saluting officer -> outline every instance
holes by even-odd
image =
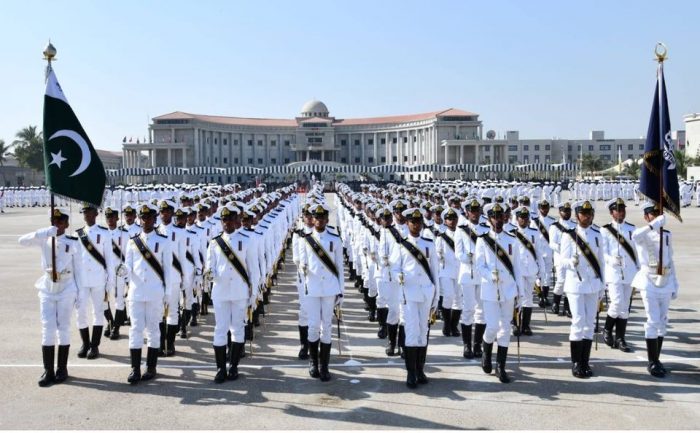
[[[44,371],[38,383],[41,388],[52,384],[64,382],[68,376],[67,366],[70,344],[70,318],[77,294],[76,273],[78,248],[77,239],[64,234],[69,225],[69,212],[61,208],[55,208],[50,216],[51,226],[19,237],[19,244],[23,246],[35,246],[41,248],[41,262],[43,274],[35,283],[35,287],[38,291],[42,329],[42,354]],[[55,271],[52,265],[52,237],[55,237]],[[54,371],[55,346],[58,342],[58,352],[57,367]]]
[[[108,289],[115,284],[115,271],[118,263],[115,259],[112,249],[112,237],[108,229],[95,223],[98,213],[97,207],[91,204],[85,203],[81,209],[86,225],[76,231],[79,241],[79,263],[77,267],[79,287],[77,305],[77,321],[83,345],[77,355],[81,358],[94,359],[99,356],[99,346],[105,321],[103,304]],[[88,308],[91,303],[93,310],[93,322],[92,337],[90,337],[88,314]]]
[[[149,380],[155,377],[160,338],[159,324],[163,318],[164,305],[168,298],[171,287],[169,281],[172,275],[172,249],[170,239],[156,232],[155,223],[158,211],[155,205],[145,204],[139,207],[142,231],[130,239],[127,245],[124,269],[126,270],[129,282],[127,299],[131,318],[131,325],[129,335],[129,344],[132,370],[127,379],[129,383],[135,384],[142,380]],[[142,347],[144,340],[144,331],[148,339],[147,362],[147,372],[141,376]]]
[[[238,377],[238,366],[245,341],[245,326],[249,316],[254,308],[258,294],[259,272],[256,253],[256,249],[253,244],[255,240],[238,230],[241,210],[230,203],[221,207],[220,215],[223,231],[209,243],[206,260],[209,277],[213,281],[212,298],[216,312],[213,343],[217,368],[215,383],[222,383],[227,379],[235,381]],[[226,354],[227,334],[230,330],[232,342],[230,353],[230,368],[226,374]]]
[[[482,368],[485,373],[490,374],[492,370],[492,355],[493,343],[497,342],[497,362],[495,372],[501,383],[511,382],[505,370],[507,354],[510,341],[510,331],[509,324],[513,314],[514,307],[522,305],[523,296],[521,271],[519,259],[522,255],[519,242],[514,235],[505,231],[504,226],[507,216],[506,210],[501,203],[493,203],[484,206],[484,211],[488,216],[491,229],[477,239],[474,260],[477,271],[481,278],[480,287],[486,325],[483,341],[483,349]]]
[[[561,247],[559,260],[564,274],[564,291],[569,301],[572,315],[572,319],[569,339],[571,348],[572,366],[572,374],[579,379],[594,376],[589,364],[596,316],[600,302],[604,294],[604,275],[601,268],[604,259],[602,238],[600,232],[593,227],[594,209],[590,201],[578,201],[574,206],[578,224],[574,229],[566,232],[561,240]]]
[[[341,308],[342,304],[344,291],[344,282],[342,248],[341,240],[338,234],[330,231],[326,228],[328,221],[329,209],[325,204],[319,203],[311,206],[309,210],[313,214],[314,224],[314,230],[302,238],[299,250],[299,260],[304,278],[304,284],[305,302],[307,307],[309,328],[308,335],[310,358],[309,375],[314,378],[319,378],[323,381],[328,381],[331,377],[328,369],[332,337],[332,319],[335,307]]]
[[[659,359],[662,346],[668,323],[668,311],[671,300],[677,299],[679,288],[673,258],[673,252],[671,232],[663,228],[665,221],[665,216],[660,214],[660,209],[658,204],[647,202],[643,204],[644,220],[649,224],[640,227],[635,230],[632,237],[635,242],[640,268],[633,280],[632,286],[640,290],[644,304],[646,314],[645,335],[648,359],[647,371],[655,377],[664,377],[667,371]],[[660,229],[663,230],[663,249],[661,258],[659,255]],[[661,259],[661,272],[659,272],[659,265]]]
[[[428,334],[428,328],[438,307],[439,289],[439,267],[437,253],[434,242],[430,239],[422,236],[424,215],[420,208],[413,207],[404,211],[403,215],[406,219],[408,227],[408,235],[397,243],[391,258],[392,274],[397,276],[402,304],[405,332],[405,362],[407,373],[406,385],[410,388],[416,388],[418,384],[425,384],[429,382],[424,372],[424,368],[427,356]]]
[[[632,281],[639,268],[632,235],[636,226],[625,221],[626,215],[626,206],[623,198],[617,198],[606,203],[613,221],[604,225],[600,230],[602,237],[605,262],[604,268],[605,280],[609,296],[609,303],[604,330],[604,341],[608,346],[617,348],[625,353],[630,351],[625,339],[626,328],[629,315],[630,300],[632,295]],[[613,339],[613,327],[616,331]]]

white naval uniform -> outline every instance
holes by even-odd
[[[394,249],[398,248],[398,243],[395,237],[391,233],[388,227],[380,229],[380,238],[377,249],[378,253],[379,270],[375,274],[378,295],[377,296],[377,304],[378,308],[388,308],[387,319],[387,324],[391,325],[395,325],[399,324],[401,317],[401,310],[402,300],[400,295],[401,290],[398,284],[397,275],[392,273],[391,264],[391,259],[394,253]],[[393,225],[401,238],[405,237],[408,233],[406,224],[402,225]]]
[[[124,276],[120,277],[116,275],[116,267],[121,264],[124,258],[125,250],[129,238],[129,234],[127,230],[118,227],[113,230],[110,230],[112,241],[117,247],[121,254],[114,251],[114,247],[111,248],[117,266],[111,271],[115,273],[115,280],[113,285],[109,289],[109,295],[115,300],[115,310],[125,310],[125,295],[126,279]]]
[[[424,237],[414,237],[409,233],[405,240],[414,245],[427,260],[432,274],[433,281],[428,275],[417,259],[403,245],[397,245],[390,260],[392,268],[392,274],[397,276],[402,272],[404,276],[404,285],[399,287],[402,306],[405,331],[405,347],[426,347],[428,343],[428,328],[430,317],[430,309],[437,309],[439,298],[439,279],[435,278],[439,275],[439,267],[437,253],[434,242]]]
[[[320,233],[314,229],[309,235],[317,241],[335,265],[339,275],[334,275],[331,271],[322,261],[311,247],[306,239],[300,239],[299,262],[302,268],[306,267],[308,273],[305,277],[306,303],[308,315],[308,343],[314,343],[320,339],[321,343],[330,344],[332,339],[332,323],[333,311],[337,295],[344,295],[344,272],[343,267],[342,244],[340,236],[325,229]]]
[[[532,293],[537,279],[543,280],[543,276],[545,273],[545,264],[542,252],[547,250],[548,246],[544,238],[538,230],[527,225],[525,228],[518,227],[517,231],[522,235],[531,243],[534,248],[536,254],[534,258],[532,254],[526,247],[524,243],[518,239],[521,244],[521,255],[519,259],[521,272],[523,285],[522,289],[524,297],[521,307],[532,308],[534,305]]]
[[[503,231],[499,234],[491,230],[477,239],[474,257],[474,264],[481,278],[480,289],[480,294],[483,304],[486,327],[483,338],[484,343],[490,344],[496,341],[499,347],[508,347],[510,340],[510,324],[516,299],[523,297],[521,272],[519,259],[522,255],[520,243],[513,234]],[[484,239],[486,235],[495,240],[509,258],[513,269],[513,274],[508,270],[501,260],[497,258],[495,252]],[[493,269],[498,271],[498,279],[494,282]]]
[[[70,334],[71,314],[76,301],[77,292],[76,267],[78,250],[77,239],[63,235],[56,237],[56,271],[59,277],[57,283],[53,283],[51,279],[52,267],[52,247],[51,236],[56,233],[56,228],[52,226],[19,237],[19,244],[23,246],[33,246],[41,248],[41,263],[43,274],[35,283],[40,303],[40,310],[42,330],[42,346],[70,345]]]
[[[458,227],[455,240],[455,248],[456,256],[460,262],[459,267],[458,282],[461,288],[463,302],[460,323],[467,325],[471,325],[474,323],[484,324],[483,307],[480,291],[481,277],[474,263],[474,257],[476,246],[476,242],[472,240],[468,230],[472,230],[477,237],[489,231],[488,227],[480,224],[475,225],[467,221],[467,224]]]
[[[112,236],[109,230],[104,227],[95,224],[89,227],[83,227],[93,247],[104,258],[106,267],[99,263],[82,243],[78,235],[79,250],[77,272],[78,273],[77,324],[79,329],[89,328],[88,314],[88,306],[92,303],[93,311],[93,326],[104,326],[105,322],[104,311],[104,303],[106,291],[115,284],[115,271],[117,264],[112,248]]]
[[[545,266],[541,278],[541,283],[542,287],[552,287],[554,278],[553,269],[554,269],[553,256],[553,252],[549,244],[549,230],[551,226],[556,220],[549,215],[543,216],[541,214],[531,220],[531,226],[539,231],[545,242],[541,249],[537,251],[542,257]],[[540,222],[544,229],[544,234],[539,226]]]
[[[569,233],[564,234],[561,240],[561,247],[559,261],[564,273],[564,290],[569,300],[572,317],[569,341],[593,340],[595,318],[597,313],[598,305],[604,294],[604,275],[603,270],[604,260],[602,236],[599,231],[591,226],[585,229],[577,225],[574,230],[582,240],[586,242],[601,270],[600,279],[596,274],[594,269]],[[578,266],[574,265],[573,257],[578,256]]]
[[[645,338],[650,339],[665,336],[668,322],[668,311],[671,300],[677,297],[679,289],[673,258],[672,237],[670,231],[664,229],[663,261],[662,262],[664,276],[658,277],[657,272],[658,254],[660,234],[658,229],[654,230],[648,225],[644,225],[634,231],[632,237],[635,242],[640,268],[633,280],[632,285],[641,291],[647,318],[645,325]]]
[[[303,246],[302,242],[305,242],[302,236],[310,233],[314,228],[305,225],[300,229],[294,232],[292,238],[292,246],[293,262],[297,268],[297,277],[296,281],[299,301],[298,326],[304,327],[308,326],[308,309],[306,305],[306,299],[304,277],[300,265],[300,250]]]
[[[164,304],[169,294],[170,286],[169,281],[174,271],[171,265],[172,261],[172,248],[170,240],[164,236],[157,233],[155,229],[147,234],[142,232],[129,240],[126,250],[125,267],[128,273],[129,287],[127,297],[131,320],[131,326],[129,332],[129,349],[141,349],[143,345],[144,330],[148,339],[148,347],[155,348],[160,348],[160,333],[159,324],[163,319]],[[144,257],[137,247],[134,239],[138,235],[159,263],[163,271],[163,280]]]
[[[562,295],[564,291],[564,270],[559,261],[562,239],[565,234],[560,227],[562,227],[566,230],[572,230],[576,225],[571,219],[567,220],[560,219],[549,226],[549,245],[552,252],[553,262],[555,269],[555,284],[553,292],[556,295]]]
[[[224,240],[246,270],[250,284],[250,287],[241,275],[231,263],[215,239],[210,242],[207,253],[206,266],[212,273],[213,280],[212,297],[216,314],[216,319],[213,342],[213,346],[225,346],[227,342],[227,334],[230,330],[232,342],[241,343],[245,342],[245,333],[244,329],[247,322],[246,309],[255,305],[258,294],[259,272],[256,253],[257,249],[252,246],[253,240],[239,229],[229,234],[224,232],[219,236]]]
[[[454,231],[446,228],[440,231],[435,238],[435,243],[438,257],[443,256],[442,263],[439,263],[440,294],[443,298],[442,306],[446,309],[462,311],[463,302],[463,294],[458,282],[460,262],[456,255],[456,238],[458,234],[456,230]],[[442,236],[448,236],[452,241],[452,248],[448,242]]]
[[[167,315],[166,319],[167,325],[173,326],[177,326],[179,322],[178,317],[181,292],[186,277],[184,264],[186,252],[186,230],[178,227],[172,222],[168,225],[162,224],[156,228],[158,233],[166,237],[171,243],[172,261],[168,263],[164,263],[163,266],[173,268],[169,281],[168,296],[166,300],[167,310]],[[180,271],[174,266],[175,260],[179,261],[180,265]]]
[[[605,280],[609,296],[609,304],[607,314],[612,318],[629,319],[629,305],[632,292],[632,281],[639,268],[637,263],[634,242],[632,238],[635,226],[626,222],[620,224],[616,222],[609,223],[625,242],[632,247],[634,256],[630,255],[621,245],[617,236],[613,236],[611,232],[604,225],[600,230],[602,238],[605,263]]]

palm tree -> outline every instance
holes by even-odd
[[[602,159],[592,154],[588,153],[583,155],[581,162],[582,167],[583,171],[591,172],[591,174],[598,171],[602,170],[604,165]]]
[[[641,167],[635,159],[630,165],[625,167],[624,170],[624,174],[630,176],[635,179],[638,179],[640,175],[641,171]]]
[[[680,150],[674,150],[674,155],[676,163],[676,167],[677,173],[680,177],[685,178],[687,173],[687,167],[692,166],[694,162],[693,158],[688,157],[685,152]]]
[[[6,180],[4,170],[3,171],[4,164],[7,160],[6,156],[10,156],[9,152],[10,148],[14,145],[6,145],[4,140],[0,139],[0,171],[2,171],[3,186],[6,182]]]
[[[15,148],[15,155],[21,166],[27,167],[27,166],[39,171],[43,170],[44,163],[43,158],[43,136],[41,131],[37,131],[37,126],[31,125],[17,132],[16,137],[12,144]]]

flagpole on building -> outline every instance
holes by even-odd
[[[51,63],[54,59],[57,52],[55,48],[49,41],[43,52],[44,58],[47,62],[45,77],[45,81],[47,81],[51,70]],[[52,267],[51,276],[53,282],[57,282],[58,278],[56,267],[56,236],[51,236],[52,257]],[[55,197],[52,190],[50,195],[51,219],[53,219],[55,204]]]
[[[657,82],[658,89],[659,139],[660,152],[659,163],[659,209],[660,215],[663,215],[664,209],[664,158],[663,154],[664,148],[664,121],[663,117],[664,109],[663,105],[664,97],[663,92],[664,88],[663,63],[667,57],[667,48],[663,43],[659,42],[655,48],[656,59],[658,63]],[[659,253],[657,267],[657,275],[663,275],[663,226],[659,228],[660,237],[659,242]]]

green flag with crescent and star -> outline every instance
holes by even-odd
[[[45,93],[43,133],[44,139],[44,165],[47,187],[53,193],[68,198],[101,206],[106,182],[106,174],[102,163],[90,140],[68,102],[56,78],[53,69],[49,66]]]

